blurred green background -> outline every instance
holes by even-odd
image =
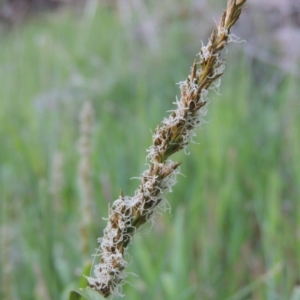
[[[174,106],[175,97],[179,95],[178,82],[186,78],[196,54],[207,38],[227,1],[154,1],[150,4],[145,1],[89,1],[75,8],[65,7],[55,11],[32,16],[18,25],[2,25],[0,42],[0,198],[1,261],[0,274],[0,298],[10,300],[67,299],[68,291],[79,286],[84,267],[92,258],[105,225],[109,204],[117,197],[121,188],[126,195],[132,195],[140,182],[130,178],[139,176],[145,168],[146,149],[151,145],[151,132]],[[274,37],[274,24],[270,23],[264,7],[248,4],[234,32],[249,43],[229,45],[226,68],[219,96],[211,92],[206,124],[197,130],[196,144],[188,145],[189,155],[177,154],[172,159],[182,162],[181,173],[172,194],[166,195],[173,212],[157,215],[155,224],[142,227],[129,248],[129,272],[137,274],[129,276],[123,290],[126,299],[203,300],[300,299],[300,158],[299,55],[289,56],[282,50],[295,49],[295,44],[283,44]],[[90,102],[94,110],[89,184],[91,188],[92,218],[87,222],[88,234],[82,237],[81,228],[83,216],[79,166],[80,112],[86,100]],[[88,239],[88,250],[82,251],[82,238]]]

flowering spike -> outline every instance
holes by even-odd
[[[179,83],[181,94],[181,98],[174,103],[178,107],[158,126],[153,134],[153,142],[148,151],[147,159],[150,167],[142,173],[140,186],[135,192],[134,196],[125,196],[121,190],[119,198],[113,204],[109,213],[108,223],[104,231],[104,236],[100,239],[99,254],[100,263],[94,267],[94,277],[87,277],[89,286],[98,291],[105,297],[112,295],[121,295],[121,288],[123,281],[126,276],[125,269],[128,264],[124,258],[127,247],[137,229],[147,221],[152,220],[159,209],[168,210],[169,206],[164,197],[165,190],[171,192],[177,176],[180,172],[178,163],[172,162],[169,158],[172,154],[182,149],[186,150],[188,143],[193,141],[195,134],[195,129],[202,124],[207,111],[206,104],[209,100],[207,96],[209,90],[212,89],[218,92],[221,77],[225,69],[224,60],[220,58],[220,52],[233,39],[229,36],[231,28],[240,16],[242,6],[247,0],[229,0],[225,11],[222,16],[217,28],[213,30],[207,45],[202,45],[199,55],[200,59],[198,63],[194,62],[190,74],[185,81]]]

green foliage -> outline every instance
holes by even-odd
[[[77,183],[78,153],[76,147],[79,132],[78,116],[81,105],[86,99],[93,102],[96,122],[93,137],[92,170],[95,216],[90,248],[90,255],[95,254],[96,240],[102,233],[109,204],[117,197],[120,189],[130,196],[140,182],[131,178],[139,175],[144,169],[146,150],[151,142],[151,132],[166,114],[179,91],[175,84],[186,77],[200,43],[189,32],[188,22],[182,19],[179,31],[177,22],[167,22],[161,33],[158,49],[149,47],[147,40],[135,34],[139,25],[125,26],[114,11],[100,7],[94,15],[75,16],[64,13],[34,21],[2,38],[0,52],[0,134],[1,238],[0,299],[67,299],[71,290],[82,286],[83,267],[90,258],[82,255],[79,244],[80,200]],[[288,299],[297,292],[300,250],[299,236],[300,162],[300,120],[298,79],[284,75],[280,84],[271,92],[265,88],[268,78],[256,79],[254,84],[250,63],[233,49],[241,46],[231,45],[220,97],[212,94],[205,126],[197,131],[196,143],[189,146],[190,155],[178,154],[174,158],[182,163],[182,173],[173,192],[167,196],[174,213],[159,215],[149,235],[150,224],[139,231],[128,251],[132,255],[129,271],[139,276],[128,276],[129,283],[124,286],[125,299],[179,299],[236,299]],[[62,188],[58,198],[51,192],[53,159],[56,152],[63,154]],[[78,293],[87,299],[95,299],[76,289],[71,299],[79,299]],[[273,75],[282,72],[265,65]]]
[[[94,290],[90,288],[84,288],[86,289],[82,289],[70,292],[69,300],[79,300],[83,299],[90,300],[103,300],[104,298],[99,295],[99,293]]]

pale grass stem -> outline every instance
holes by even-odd
[[[3,298],[4,296],[4,299],[11,299],[12,297],[12,289],[13,285],[12,278],[12,268],[10,256],[10,245],[11,243],[10,238],[11,234],[9,233],[10,227],[4,223],[1,227],[1,263],[2,269],[1,292]]]
[[[168,209],[163,191],[172,191],[172,187],[176,182],[176,176],[179,172],[179,163],[171,161],[169,157],[174,153],[186,148],[195,135],[195,128],[202,124],[206,112],[207,94],[210,89],[218,90],[225,65],[221,52],[229,42],[236,41],[236,37],[230,33],[232,27],[239,18],[245,0],[229,0],[217,27],[213,31],[207,44],[202,46],[199,55],[199,61],[193,64],[190,74],[185,81],[180,82],[181,97],[174,102],[177,108],[172,111],[169,117],[164,119],[156,129],[153,135],[153,143],[148,150],[147,160],[149,168],[142,173],[140,186],[133,196],[124,196],[121,191],[119,198],[111,205],[107,225],[104,231],[103,237],[98,240],[100,244],[99,251],[100,263],[94,267],[94,277],[87,277],[89,286],[96,290],[105,297],[112,295],[121,295],[122,285],[126,276],[125,269],[128,264],[124,258],[127,247],[139,227],[151,219],[158,209]]]
[[[51,300],[51,298],[48,287],[47,286],[45,278],[41,269],[41,267],[37,262],[34,266],[34,271],[36,280],[35,285],[34,291],[35,299]]]
[[[80,135],[77,146],[79,154],[78,175],[78,183],[80,195],[81,215],[80,231],[81,243],[81,250],[84,255],[88,255],[88,249],[89,233],[91,224],[91,220],[93,219],[92,209],[93,195],[93,190],[91,180],[92,171],[91,162],[92,137],[93,125],[94,114],[93,113],[93,108],[90,102],[87,101],[83,103],[79,116],[79,127]]]
[[[50,194],[52,195],[54,202],[54,208],[56,213],[60,213],[62,210],[62,196],[61,196],[63,185],[64,180],[63,169],[63,165],[64,161],[62,152],[56,151],[53,157],[52,161],[52,165],[50,189]]]

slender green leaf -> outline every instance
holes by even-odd
[[[89,288],[84,288],[86,289],[78,289],[70,292],[69,299],[67,300],[78,300],[82,299],[89,300],[103,300],[104,298],[97,292],[93,289]]]

